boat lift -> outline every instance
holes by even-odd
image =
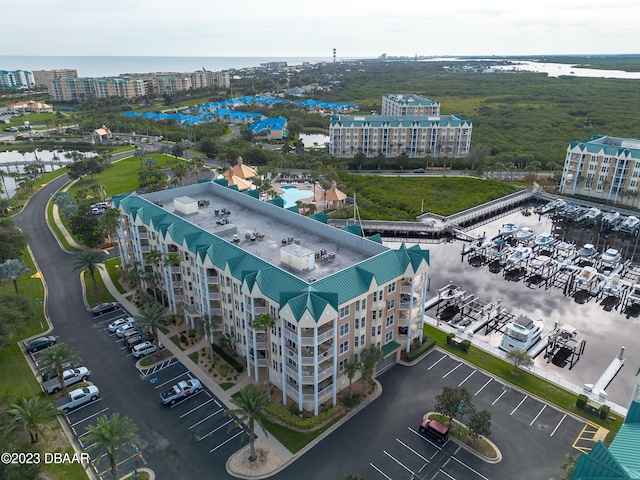
[[[544,357],[547,361],[547,363],[552,362],[555,366],[564,367],[568,362],[570,371],[579,360],[584,353],[587,341],[583,338],[577,341],[577,330],[572,326],[567,324],[560,326],[556,322],[554,329],[548,336],[548,342],[539,350],[544,350]]]

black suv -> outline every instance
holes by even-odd
[[[93,315],[95,316],[99,316],[105,313],[111,312],[119,308],[119,304],[116,302],[110,302],[106,303],[103,303],[99,304],[92,308]]]
[[[33,340],[28,343],[27,348],[28,352],[33,353],[48,348],[56,343],[56,336],[42,336],[44,337],[39,337]]]

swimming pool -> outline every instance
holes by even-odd
[[[300,190],[293,186],[281,186],[281,189],[285,191],[279,195],[279,196],[285,200],[284,208],[289,208],[295,206],[298,200],[309,199],[313,199],[313,191],[307,190]]]

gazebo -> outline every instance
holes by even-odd
[[[345,202],[347,195],[343,192],[338,189],[335,181],[333,181],[331,188],[326,191],[324,195],[325,209],[339,209]]]
[[[234,168],[229,168],[222,176],[227,180],[229,186],[237,186],[239,191],[245,191],[250,189],[254,185],[251,181],[234,174]]]
[[[237,160],[237,164],[231,168],[234,176],[236,176],[242,179],[248,179],[253,178],[257,176],[256,170],[246,165],[244,165],[242,157],[239,156]]]

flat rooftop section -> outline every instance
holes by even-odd
[[[338,271],[342,270],[388,250],[386,246],[366,239],[268,203],[213,182],[208,182],[141,195],[145,199],[162,204],[162,208],[199,227],[233,244],[249,253],[306,281],[313,277],[318,280]],[[292,244],[319,254],[324,251],[327,258],[315,258],[313,270],[299,270],[281,262],[281,247],[288,246],[290,250]],[[196,212],[186,214],[176,210],[174,200],[179,199],[178,205],[185,203],[185,197],[189,197],[199,204]]]

